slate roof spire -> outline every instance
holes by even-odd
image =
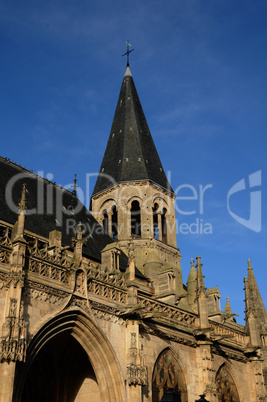
[[[164,171],[152,137],[136,90],[131,71],[129,66],[127,66],[123,80],[108,142],[101,166],[97,181],[93,192],[93,196],[113,186],[118,183],[125,182],[148,181],[153,182],[165,189],[173,192],[168,181]]]

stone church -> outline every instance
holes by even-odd
[[[91,200],[90,213],[76,196],[76,180],[71,192],[4,158],[0,159],[0,402],[86,402],[146,402],[169,401],[192,402],[200,400],[214,402],[248,402],[265,401],[267,374],[267,316],[250,261],[244,281],[245,299],[245,326],[237,324],[228,299],[224,312],[220,306],[220,294],[217,286],[211,289],[205,287],[203,274],[208,275],[199,255],[192,262],[188,278],[183,278],[180,250],[177,246],[175,227],[175,195],[167,179],[151,135],[134,83],[130,68],[127,64],[108,142]]]

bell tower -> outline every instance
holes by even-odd
[[[180,253],[177,249],[175,217],[174,193],[164,171],[146,120],[135,86],[129,65],[127,65],[118,100],[109,138],[96,183],[91,199],[91,210],[96,219],[103,225],[104,229],[112,238],[118,242],[118,246],[127,252],[127,244],[132,241],[135,251],[135,264],[145,275],[147,270],[151,273],[151,264],[157,267],[156,271],[161,271],[158,267],[160,262],[161,268],[166,265],[180,266]]]

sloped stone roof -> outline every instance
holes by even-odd
[[[0,219],[13,225],[19,219],[17,214],[23,183],[26,183],[26,204],[27,208],[25,222],[25,229],[35,234],[48,238],[50,231],[57,230],[62,231],[62,244],[71,246],[77,225],[81,220],[87,239],[87,243],[83,248],[83,253],[95,260],[100,261],[101,257],[101,251],[105,246],[113,241],[108,235],[104,233],[103,229],[91,214],[73,193],[55,184],[4,158],[0,157]],[[123,265],[127,264],[127,258]]]

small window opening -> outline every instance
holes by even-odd
[[[107,212],[105,209],[103,212],[103,218],[104,216],[103,223],[103,228],[105,233],[108,234],[108,217]]]
[[[161,218],[162,226],[162,239],[163,243],[167,244],[167,224],[166,215],[167,211],[166,208],[163,208],[162,219]]]
[[[156,202],[153,208],[153,234],[154,238],[159,239],[159,235],[158,220],[158,212],[157,214],[158,209],[158,205]]]
[[[133,201],[131,207],[131,235],[134,237],[141,237],[141,214],[140,205],[138,201]]]
[[[117,211],[115,206],[113,206],[112,209],[112,231],[111,236],[113,239],[117,239],[118,237],[118,216]]]

